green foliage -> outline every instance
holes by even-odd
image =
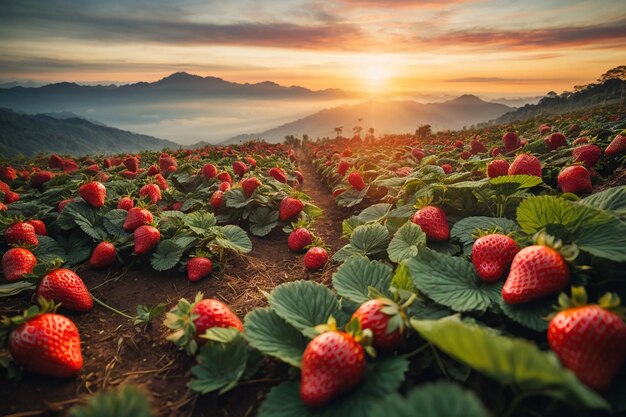
[[[154,269],[158,271],[164,271],[173,268],[180,260],[183,254],[183,248],[182,248],[172,240],[162,240],[159,244],[156,250],[152,255],[151,260],[151,264]]]
[[[407,222],[394,235],[387,249],[388,254],[391,261],[398,263],[411,258],[417,255],[420,248],[426,246],[426,235],[420,227],[411,222]]]
[[[124,387],[112,389],[95,394],[88,400],[87,404],[73,407],[69,413],[69,417],[152,417],[153,415],[151,411],[147,394],[141,389],[132,385],[125,385]]]
[[[383,263],[376,261],[371,261],[366,258],[358,256],[353,256],[341,265],[335,273],[332,280],[334,288],[340,296],[358,304],[363,303],[369,300],[368,292],[370,288],[374,288],[379,292],[387,296],[391,296],[389,289],[392,279],[393,271],[391,267]]]
[[[389,234],[387,228],[378,223],[373,223],[356,227],[352,232],[349,244],[337,251],[333,257],[333,261],[342,262],[354,255],[360,255],[370,257],[379,257],[386,254],[386,250],[389,244]]]

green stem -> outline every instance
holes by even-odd
[[[130,320],[134,320],[136,318],[121,311],[114,308],[103,302],[94,296],[90,293],[91,296],[94,302],[107,309],[117,314]]]
[[[437,348],[433,347],[435,346],[429,343],[429,346],[431,346],[434,354],[435,360],[441,372],[444,376],[444,377],[448,379],[449,378],[447,373],[446,373],[444,365],[437,351]]]
[[[413,351],[406,354],[403,356],[407,359],[409,359],[418,354],[429,348],[430,345],[427,343]]]

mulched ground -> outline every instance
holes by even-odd
[[[75,404],[81,402],[90,394],[106,388],[128,383],[138,384],[150,392],[155,413],[160,416],[242,417],[253,416],[267,391],[286,377],[288,367],[269,359],[256,377],[222,396],[212,395],[197,396],[186,387],[193,361],[163,338],[167,332],[160,319],[153,322],[153,328],[137,330],[128,320],[97,305],[93,311],[82,315],[67,313],[77,325],[81,334],[84,363],[83,369],[76,379],[60,380],[24,374],[21,380],[0,383],[0,415],[15,417],[38,416],[58,416]],[[126,270],[119,268],[99,273],[82,267],[77,272],[98,299],[133,316],[138,304],[153,305],[163,302],[172,307],[181,296],[191,300],[199,290],[206,296],[219,299],[230,305],[241,319],[255,307],[266,305],[262,291],[270,291],[279,284],[300,279],[309,279],[329,285],[335,267],[329,267],[322,272],[310,273],[303,267],[301,254],[291,253],[286,246],[287,236],[278,228],[263,239],[251,236],[254,251],[247,256],[228,260],[222,271],[198,283],[190,283],[184,274],[175,270],[164,273],[158,273],[149,268]],[[334,252],[346,243],[341,239],[341,221],[350,215],[351,211],[337,208],[328,188],[319,182],[311,163],[302,154],[300,168],[306,178],[302,190],[310,196],[315,204],[324,209],[324,215],[315,222],[315,230]],[[0,314],[15,314],[31,304],[31,294],[25,294],[2,301]]]

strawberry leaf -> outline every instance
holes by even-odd
[[[426,244],[426,235],[419,226],[411,222],[406,222],[395,234],[392,239],[387,250],[390,260],[393,262],[399,263],[405,260],[416,256],[420,247],[424,247]]]
[[[64,248],[55,240],[48,236],[38,236],[39,245],[33,249],[33,253],[37,259],[39,263],[45,263],[53,261],[56,259],[61,259],[65,262],[67,255]]]
[[[301,332],[289,324],[269,308],[257,308],[246,315],[244,322],[245,333],[244,335],[246,340],[251,346],[265,354],[274,357],[295,367],[300,368],[303,354],[308,342]]]
[[[265,236],[270,233],[273,228],[277,226],[279,213],[275,210],[272,210],[267,207],[256,207],[251,213],[249,217],[250,225],[250,231],[253,235],[261,237]]]
[[[234,225],[227,225],[220,228],[221,236],[216,237],[215,244],[220,247],[240,253],[249,253],[252,249],[252,244],[245,231],[238,226]]]
[[[387,297],[391,297],[390,289],[393,271],[391,267],[383,263],[376,261],[371,261],[366,258],[355,256],[350,258],[343,264],[338,269],[332,276],[333,287],[340,296],[358,304],[364,303],[369,300],[368,293],[371,286]]]
[[[547,297],[533,302],[516,305],[510,305],[501,300],[499,302],[499,307],[505,315],[514,321],[530,329],[541,332],[546,331],[548,327],[548,321],[544,318],[554,311],[553,305],[554,299],[550,297]]]
[[[204,211],[198,211],[187,215],[183,218],[183,222],[190,230],[198,235],[205,235],[209,229],[217,224],[217,221],[213,213],[208,212]]]
[[[488,417],[490,414],[477,396],[472,391],[461,388],[458,384],[443,381],[420,386],[411,390],[405,398],[398,394],[388,396],[374,408],[372,415],[388,415],[396,417],[415,417],[415,410],[419,410],[419,417]]]
[[[122,387],[97,393],[88,400],[87,404],[74,407],[68,414],[69,417],[93,417],[114,415],[118,417],[152,417],[153,415],[150,410],[149,397],[144,391],[132,385],[126,385]]]
[[[577,202],[580,204],[590,206],[602,210],[608,211],[626,221],[626,185],[612,188],[596,193]]]
[[[151,264],[154,269],[158,271],[164,271],[173,268],[180,260],[183,254],[183,249],[172,240],[168,239],[160,242],[156,250],[152,255],[151,260]]]
[[[103,219],[103,225],[105,229],[110,235],[115,236],[125,236],[129,234],[123,230],[123,225],[128,214],[127,210],[117,209],[113,209],[106,213]]]
[[[479,279],[472,264],[463,258],[450,256],[438,253],[428,249],[424,249],[415,257],[406,262],[413,282],[416,288],[436,302],[459,312],[474,311],[484,311],[492,304],[501,298],[502,283],[488,284]]]
[[[342,262],[354,255],[360,255],[370,257],[380,257],[385,254],[389,243],[389,233],[385,226],[378,223],[373,223],[356,227],[352,233],[349,244],[340,249],[333,257],[333,261]]]
[[[377,222],[385,218],[385,217],[392,207],[392,205],[387,203],[378,203],[370,206],[366,208],[357,216],[359,220],[362,224],[373,222]]]

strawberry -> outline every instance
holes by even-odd
[[[297,170],[294,170],[294,175],[295,175],[297,180],[299,183],[303,183],[304,181],[304,177],[301,171]]]
[[[80,277],[74,271],[62,268],[51,271],[40,280],[36,290],[36,295],[55,302],[56,303],[61,303],[63,308],[71,311],[82,312],[86,312],[92,309],[94,304],[88,290]]]
[[[153,176],[160,172],[160,168],[155,165],[151,165],[148,169],[147,171],[147,175],[149,176]]]
[[[334,198],[336,198],[341,194],[347,190],[344,188],[338,188],[334,190],[332,194]]]
[[[471,154],[469,151],[463,151],[462,153],[461,151],[460,157],[461,159],[466,160],[470,158]]]
[[[153,223],[153,216],[151,212],[145,209],[136,207],[131,209],[130,209],[123,225],[123,230],[127,232],[132,232],[139,227],[143,225],[147,225]]]
[[[31,225],[25,222],[18,222],[11,225],[6,228],[4,236],[7,243],[12,244],[19,244],[23,243],[32,245],[36,246],[39,244],[38,239],[36,235],[35,228]]]
[[[559,293],[568,282],[570,274],[566,262],[559,252],[549,247],[540,245],[533,245],[520,250],[513,259],[510,271],[502,290],[503,299],[508,304],[516,304],[525,303],[545,296]]]
[[[241,184],[243,192],[246,198],[249,198],[254,192],[257,187],[261,185],[261,182],[255,177],[249,177],[251,178],[246,178],[241,181]]]
[[[244,162],[240,161],[234,161],[232,164],[233,171],[236,176],[241,177],[248,171],[248,167],[247,166]]]
[[[520,148],[521,146],[521,142],[519,138],[515,132],[508,132],[503,135],[502,139],[503,145],[504,143],[505,152],[508,153],[516,150]]]
[[[250,156],[245,156],[244,159],[250,167],[255,168],[257,167],[257,162],[254,158]]]
[[[229,184],[232,184],[232,180],[230,175],[229,173],[224,171],[218,174],[217,177],[220,181],[225,182]]]
[[[8,349],[13,359],[27,371],[42,375],[60,378],[68,378],[76,375],[82,367],[83,363],[78,329],[70,319],[61,315],[49,313],[45,313],[36,316],[12,331],[9,337]]]
[[[30,184],[33,186],[38,186],[43,184],[49,181],[55,177],[55,173],[48,171],[40,171],[38,172],[33,174],[30,178]]]
[[[57,212],[62,212],[65,206],[74,201],[71,199],[65,199],[61,201],[60,201],[57,206]]]
[[[78,165],[74,160],[70,159],[63,161],[63,171],[66,173],[70,173],[79,170],[79,166]]]
[[[225,192],[231,189],[231,184],[228,182],[224,181],[219,184],[218,189],[223,192]]]
[[[557,179],[559,188],[564,192],[577,194],[588,193],[592,192],[592,185],[589,171],[584,166],[576,165],[564,168],[559,174]]]
[[[448,164],[442,164],[441,167],[446,175],[451,173],[453,170],[453,169],[452,165]]]
[[[574,302],[565,301],[568,306],[553,317],[549,323],[547,336],[550,347],[556,354],[564,366],[573,371],[581,382],[593,389],[599,391],[604,391],[609,388],[620,367],[626,359],[626,326],[620,316],[600,305],[586,305],[586,296],[583,289],[572,288],[573,293],[580,291],[584,296],[578,295],[581,299],[579,303],[574,295]]]
[[[416,212],[411,219],[412,222],[420,227],[426,235],[429,240],[437,242],[447,241],[449,238],[449,227],[445,213],[440,207],[432,206],[425,206]]]
[[[148,196],[152,204],[156,204],[162,198],[159,186],[157,184],[151,183],[152,184],[147,184],[142,187],[139,192],[139,197],[144,197]]]
[[[415,148],[411,150],[411,154],[417,161],[421,161],[424,158],[425,154],[421,149]]]
[[[135,172],[128,170],[124,170],[119,174],[125,178],[129,179],[133,179],[137,177],[138,174]]]
[[[543,135],[544,135],[551,131],[552,129],[552,127],[550,125],[546,124],[541,124],[538,129],[539,133]]]
[[[211,273],[213,266],[212,261],[206,257],[198,256],[190,259],[187,264],[187,276],[190,281],[195,282],[207,276]]]
[[[85,168],[85,173],[88,175],[94,175],[100,171],[100,169],[98,165],[97,164],[93,164]]]
[[[601,149],[597,145],[589,144],[575,147],[572,151],[572,160],[575,162],[583,162],[586,168],[591,168],[597,163],[601,156]]]
[[[457,140],[456,142],[455,140],[454,147],[459,149],[464,147],[464,142],[460,140]]]
[[[177,170],[177,164],[178,166],[176,159],[165,153],[162,153],[159,158],[159,165],[160,171],[165,172],[163,173],[173,172]]]
[[[544,138],[544,141],[550,150],[555,150],[560,147],[563,146],[567,146],[567,140],[564,134],[560,132],[556,132],[549,135]]]
[[[134,230],[134,250],[135,254],[140,255],[147,253],[153,249],[157,246],[160,240],[161,236],[159,230],[152,226],[147,225],[143,225]]]
[[[11,282],[18,281],[24,278],[24,275],[31,273],[37,262],[36,258],[30,250],[23,248],[10,248],[2,257],[2,269],[7,281]]]
[[[223,196],[224,192],[220,190],[216,190],[212,195],[210,199],[210,203],[213,209],[217,210],[223,207]]]
[[[352,317],[358,319],[363,330],[370,329],[374,335],[373,345],[377,352],[390,353],[398,349],[402,341],[402,336],[404,329],[404,322],[398,305],[392,301],[384,298],[380,298],[365,302],[356,310]]]
[[[92,268],[102,268],[107,267],[111,265],[115,262],[116,258],[116,249],[114,245],[110,242],[103,241],[98,244],[95,248],[89,260],[89,266]]]
[[[607,147],[605,150],[605,154],[609,156],[614,156],[626,152],[626,134],[619,134],[615,136],[615,137]]]
[[[489,154],[493,157],[495,157],[501,154],[501,149],[498,147],[492,147],[489,152]]]
[[[327,404],[334,398],[348,391],[361,382],[364,376],[366,362],[363,347],[349,334],[342,331],[329,331],[316,336],[308,345],[304,352],[302,360],[300,396],[303,403],[310,407],[321,407]]]
[[[572,144],[575,146],[580,144],[584,144],[589,143],[590,139],[588,136],[584,136],[575,139]]]
[[[311,247],[306,253],[303,260],[305,265],[306,269],[311,270],[317,270],[321,269],[325,266],[329,259],[329,255],[325,248],[319,247]]]
[[[129,197],[121,197],[118,201],[117,207],[118,209],[122,209],[127,211],[131,210],[134,206],[134,200]]]
[[[365,187],[366,186],[362,173],[358,171],[352,171],[348,176],[348,182],[352,187],[358,191],[362,191]]]
[[[79,194],[91,207],[99,208],[103,206],[105,201],[106,195],[106,189],[102,183],[94,181],[84,184],[79,187]]]
[[[337,169],[337,173],[343,177],[346,173],[350,167],[350,163],[344,160],[341,160],[338,164]]]
[[[0,202],[0,211],[4,211],[8,210],[8,208],[4,203]]]
[[[313,236],[311,232],[307,229],[301,227],[296,229],[289,234],[287,243],[290,250],[294,252],[300,252],[304,250],[306,246],[311,245],[313,241]]]
[[[45,225],[42,220],[35,219],[31,219],[33,220],[27,220],[26,223],[32,225],[37,235],[48,236],[47,230]]]
[[[13,167],[9,166],[1,166],[0,169],[0,180],[4,181],[10,184],[11,183],[17,178],[17,173],[15,169]]]
[[[154,176],[154,180],[158,186],[161,190],[167,190],[168,188],[167,180],[159,173],[158,173]]]
[[[285,197],[281,202],[279,208],[279,219],[282,221],[286,221],[294,217],[298,216],[303,209],[305,205],[301,201],[295,198],[289,197]]]
[[[133,173],[137,173],[139,166],[139,161],[136,157],[132,156],[130,156],[125,159],[124,159],[123,163],[127,170]]]
[[[178,211],[182,211],[183,206],[183,202],[176,202],[172,204],[172,210]]]
[[[278,167],[274,167],[269,170],[269,175],[271,176],[278,181],[282,183],[286,183],[287,181],[287,175],[285,171],[282,168]]]
[[[508,175],[509,163],[505,160],[501,159],[491,160],[488,165],[487,170],[489,178],[496,178],[496,177]]]
[[[19,194],[16,193],[12,191],[9,191],[5,193],[5,197],[4,201],[6,204],[10,204],[14,202],[19,201],[20,197]]]
[[[218,172],[217,167],[212,164],[208,163],[203,166],[201,171],[203,176],[207,179],[211,179],[217,176]]]
[[[487,150],[483,143],[477,140],[473,140],[470,145],[470,151],[472,155],[475,155],[481,153],[485,153]]]
[[[50,157],[48,163],[49,167],[52,169],[60,169],[62,170],[64,166],[64,160],[58,155],[53,153]]]
[[[491,234],[478,238],[475,242],[472,249],[471,258],[473,264],[479,277],[484,281],[490,283],[498,281],[503,275],[515,256],[519,251],[519,247],[513,239],[505,235],[499,234]]]
[[[508,175],[530,175],[540,177],[542,176],[542,170],[541,163],[535,156],[528,154],[519,154],[510,166],[508,171]]]

